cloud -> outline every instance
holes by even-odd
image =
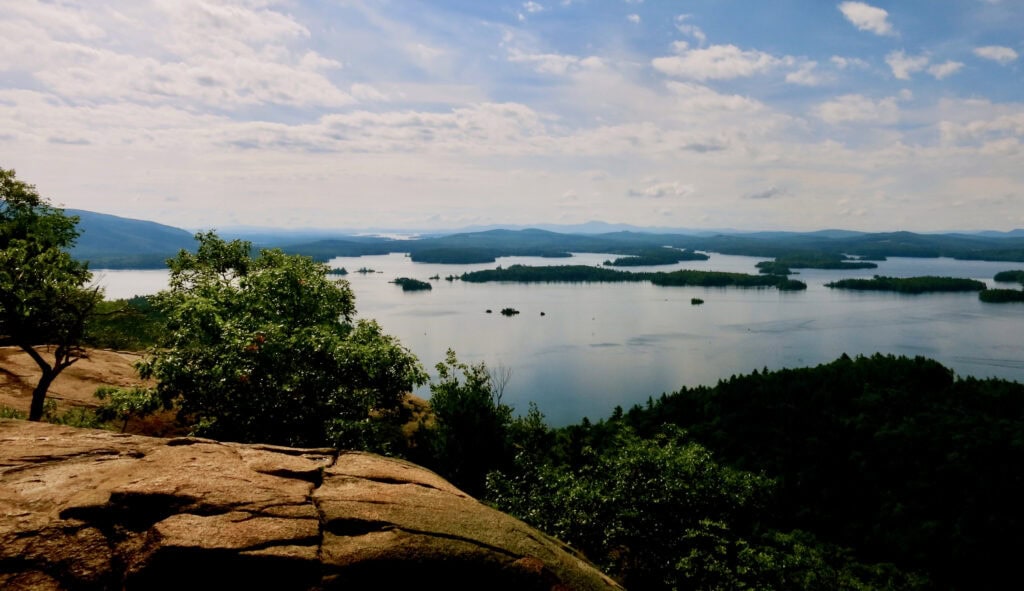
[[[649,198],[685,197],[694,193],[696,189],[691,185],[685,185],[678,182],[663,182],[649,185],[641,189],[630,189],[628,195],[632,197]]]
[[[527,2],[523,3],[522,7],[528,13],[535,13],[540,12],[544,10],[544,6],[538,3],[531,0]]]
[[[929,64],[929,58],[927,55],[911,56],[906,55],[903,49],[889,53],[884,60],[890,67],[894,76],[898,79],[905,80],[909,80],[912,73],[923,70]]]
[[[639,24],[641,21],[641,17],[637,14],[630,14],[626,17],[629,22],[636,24]]]
[[[973,53],[979,57],[997,62],[1003,66],[1018,59],[1018,54],[1013,48],[1002,46],[982,46],[974,49]]]
[[[808,86],[816,86],[822,83],[822,77],[815,72],[817,63],[813,61],[802,63],[797,71],[788,73],[785,78],[786,82],[799,85]]]
[[[847,1],[841,3],[837,6],[846,19],[854,25],[859,30],[871,32],[877,35],[894,35],[895,31],[888,21],[888,11],[862,2]]]
[[[781,196],[786,194],[786,190],[773,185],[764,190],[746,195],[745,198],[750,199],[759,200],[770,199],[776,197]]]
[[[141,20],[130,20],[130,27],[120,22],[128,17],[112,18],[109,9],[81,12],[61,4],[43,5],[27,3],[0,20],[0,36],[13,49],[0,58],[0,70],[30,74],[38,86],[75,101],[97,101],[120,100],[161,104],[176,102],[198,108],[232,109],[250,105],[325,106],[338,107],[355,103],[354,98],[334,84],[327,74],[342,67],[341,62],[304,47],[311,31],[291,16],[247,3],[159,2]],[[80,25],[63,26],[72,19],[81,19]]]
[[[675,21],[677,30],[684,34],[694,38],[701,44],[707,43],[707,39],[706,35],[701,28],[686,22],[692,16],[685,14],[676,17]]]
[[[541,54],[529,54],[517,49],[511,49],[508,53],[508,62],[530,64],[538,73],[560,75],[564,75],[571,72],[587,69],[599,69],[603,64],[602,60],[594,56],[583,58],[574,55],[549,53]]]
[[[717,79],[731,79],[741,77],[747,77],[763,73],[785,64],[793,62],[791,58],[776,58],[770,54],[754,50],[743,50],[731,44],[729,45],[715,45],[702,49],[688,50],[677,56],[661,57],[652,60],[652,66],[659,71],[670,76],[700,80]]]
[[[928,68],[929,73],[938,80],[941,80],[959,71],[965,65],[961,62],[951,61],[947,61],[942,64],[935,64]]]
[[[859,94],[843,95],[834,100],[825,102],[817,106],[814,111],[816,116],[826,122],[834,125],[845,123],[870,122],[885,124],[895,123],[899,116],[899,110],[895,97],[890,97],[876,101]]]
[[[858,58],[850,58],[839,56],[832,56],[830,59],[831,63],[837,68],[843,70],[850,68],[856,68],[865,69],[870,65],[865,60]]]

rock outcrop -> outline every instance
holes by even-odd
[[[364,453],[224,443],[194,438],[160,439],[0,419],[0,589],[89,590],[306,589],[388,589],[410,586],[447,589],[530,590],[620,588],[563,544],[506,515],[481,504],[436,475],[414,464]]]

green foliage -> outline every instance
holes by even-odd
[[[157,394],[165,405],[176,404],[181,418],[198,434],[229,440],[265,442],[298,446],[330,445],[364,448],[382,444],[382,423],[395,431],[401,418],[402,398],[412,387],[425,381],[425,375],[414,356],[371,320],[354,321],[354,297],[346,281],[327,278],[327,267],[304,257],[286,255],[277,250],[263,250],[254,258],[246,241],[225,242],[213,233],[198,234],[199,247],[195,254],[184,251],[170,261],[170,289],[155,296],[156,307],[167,316],[167,330],[157,349],[139,366],[142,377],[158,379]]]
[[[418,291],[431,290],[432,288],[431,284],[423,281],[405,277],[401,277],[394,280],[393,283],[400,286],[403,291]]]
[[[860,560],[893,562],[902,569],[923,571],[944,588],[994,588],[1014,577],[1015,548],[1004,543],[1024,528],[1024,481],[1014,466],[1024,465],[1024,385],[1000,380],[956,379],[951,371],[933,360],[876,355],[869,358],[844,358],[815,368],[759,372],[722,381],[713,388],[684,389],[626,413],[622,419],[644,437],[658,432],[665,423],[680,425],[731,467],[762,473],[778,480],[772,511],[776,530],[801,529],[838,546],[851,547]]]
[[[991,303],[1001,303],[1024,302],[1024,291],[1011,289],[986,289],[979,292],[979,298],[982,302]]]
[[[27,418],[27,414],[14,408],[4,405],[0,405],[0,419],[17,419],[22,420]]]
[[[1024,270],[1009,270],[996,273],[993,280],[1000,282],[1011,282],[1024,283]]]
[[[105,422],[99,418],[94,410],[86,407],[75,406],[68,408],[62,412],[58,412],[56,402],[52,400],[47,400],[44,405],[44,410],[42,420],[49,423],[69,426],[79,428],[102,428]]]
[[[467,492],[477,496],[483,491],[485,476],[492,470],[506,466],[511,462],[512,452],[508,435],[513,423],[511,407],[501,402],[501,395],[508,376],[503,378],[490,373],[484,363],[469,365],[458,361],[453,350],[448,350],[445,362],[437,364],[438,379],[431,385],[430,406],[434,414],[435,422],[434,427],[421,429],[419,446],[424,457],[418,459]]]
[[[825,284],[825,287],[856,290],[891,291],[910,294],[917,294],[929,292],[950,292],[979,291],[987,289],[985,283],[980,281],[962,278],[927,276],[904,278],[889,277],[876,275],[871,279],[844,279]]]
[[[93,314],[87,320],[83,342],[92,347],[134,351],[140,351],[159,343],[165,329],[166,317],[153,304],[152,298],[148,296],[137,296],[129,299],[98,302]]]
[[[104,403],[95,412],[97,419],[104,422],[121,421],[120,430],[124,432],[130,419],[135,418],[142,418],[156,412],[161,406],[160,400],[153,388],[135,387],[124,388],[114,387],[101,387],[95,392],[95,396]]]
[[[618,421],[597,428],[602,433],[573,460],[563,464],[544,453],[519,453],[513,470],[489,475],[487,497],[500,508],[575,546],[631,589],[846,589],[914,588],[913,579],[885,565],[869,566],[858,563],[847,551],[825,544],[805,532],[761,531],[761,522],[775,485],[770,479],[719,465],[708,450],[671,425],[644,439]],[[533,441],[524,449],[552,450],[551,439],[537,429],[532,430]]]
[[[16,179],[14,171],[0,168],[0,343],[19,346],[36,362],[43,374],[34,391],[29,416],[31,420],[41,420],[43,412],[43,406],[49,386],[61,371],[78,360],[83,353],[80,347],[86,320],[101,297],[98,290],[85,288],[91,277],[86,264],[73,259],[67,250],[73,246],[78,234],[76,227],[77,218],[65,216],[62,210],[53,207],[37,193],[33,186]],[[53,345],[54,359],[52,363],[37,353],[33,346]]]

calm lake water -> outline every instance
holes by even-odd
[[[438,265],[413,263],[403,254],[333,259],[331,266],[347,268],[360,317],[376,319],[388,333],[397,337],[430,371],[451,347],[462,361],[506,366],[513,371],[503,399],[521,412],[534,400],[553,425],[606,417],[616,405],[627,407],[683,386],[713,385],[720,379],[758,369],[809,366],[833,360],[843,354],[887,353],[933,357],[963,376],[1000,377],[1024,382],[1024,304],[983,304],[975,293],[906,295],[880,292],[857,292],[827,289],[823,283],[848,277],[936,275],[975,278],[994,286],[993,275],[1002,270],[1021,268],[1022,264],[897,258],[879,263],[879,269],[844,271],[802,270],[796,277],[809,285],[804,292],[780,292],[774,289],[659,287],[642,283],[592,284],[476,284],[444,281],[446,275],[510,265],[599,264],[613,255],[587,253],[564,259],[510,257],[483,265]],[[166,286],[167,271],[96,271],[95,275],[109,299],[156,292]],[[668,270],[680,268],[756,273],[755,263],[765,258],[711,254],[710,260],[630,270]],[[425,280],[434,275],[442,276],[428,292],[404,292],[390,281],[402,276]],[[516,307],[522,314],[506,318],[497,312],[504,307]],[[352,272],[363,266],[378,272],[364,275]],[[693,297],[705,299],[703,306],[690,305]],[[430,396],[425,386],[417,393]]]

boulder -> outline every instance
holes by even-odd
[[[13,420],[0,420],[0,589],[88,590],[255,589],[296,590],[391,588],[408,585],[448,589],[529,590],[604,590],[621,588],[567,546],[517,520],[476,501],[435,474],[415,464],[365,453],[228,443],[196,438],[160,439]]]

